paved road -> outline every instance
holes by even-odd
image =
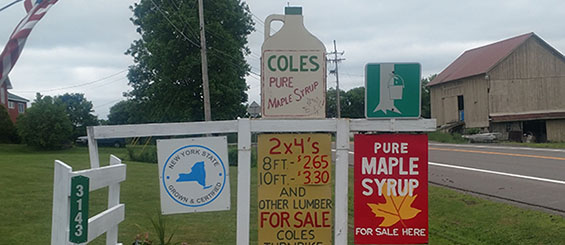
[[[565,150],[499,146],[495,145],[479,145],[473,144],[463,145],[429,143],[429,179],[430,183],[466,191],[507,201],[535,207],[565,215]],[[351,142],[349,160],[351,166],[353,166],[353,144]]]
[[[485,195],[555,211],[565,214],[565,150],[497,146],[493,145],[458,145],[429,143],[429,182]]]

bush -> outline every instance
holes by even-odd
[[[16,129],[9,116],[8,112],[4,106],[0,106],[0,143],[17,143],[20,141],[19,140]]]
[[[134,146],[136,145],[128,145],[126,148],[128,152],[130,160],[142,162],[153,163],[158,163],[157,154],[157,150],[155,145],[150,145],[144,146],[140,145]],[[228,145],[228,161],[230,166],[237,166],[238,154],[237,145]],[[253,147],[251,157],[251,166],[254,167],[257,165],[257,156],[256,147]]]
[[[455,133],[449,134],[451,133],[445,133],[437,131],[436,132],[432,132],[428,133],[428,139],[429,141],[445,143],[467,143],[467,139],[462,138],[461,134]]]
[[[35,100],[23,116],[19,116],[17,123],[17,130],[23,142],[30,146],[37,147],[43,149],[61,149],[65,147],[69,147],[72,133],[72,127],[71,122],[66,113],[65,107],[55,103],[52,97],[48,96],[43,97],[38,93]]]
[[[479,128],[465,128],[464,133],[466,135],[470,135],[477,134],[481,132],[481,129]]]
[[[238,164],[238,151],[236,143],[235,145],[229,145],[228,148],[228,157],[229,165],[232,166],[237,166]],[[251,167],[256,167],[257,165],[257,148],[255,145],[253,148],[252,146],[251,157]]]
[[[130,159],[134,161],[144,162],[151,163],[156,163],[158,162],[157,155],[157,150],[155,145],[148,145],[144,146],[138,145],[128,145],[126,148],[128,152],[129,156]]]

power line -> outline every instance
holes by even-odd
[[[170,0],[170,1],[174,6],[179,14],[178,14],[180,18],[184,25],[188,27],[190,32],[194,35],[197,36],[190,29],[190,24],[180,10],[180,6],[175,4],[174,0]],[[219,53],[226,57],[230,58],[234,61],[239,61],[239,59],[225,52],[220,49],[217,49],[211,48],[210,51]],[[210,30],[205,31],[213,37],[217,37],[222,36]],[[152,2],[165,17],[166,17],[164,12],[157,6],[153,0],[151,0]],[[255,14],[250,11],[250,13],[264,25],[264,22],[259,19]],[[250,55],[256,58],[260,59],[260,56],[257,55],[253,53],[250,53]],[[174,27],[179,31],[173,23],[167,18],[170,24]],[[234,63],[236,62],[231,62],[235,67],[240,66],[237,64]],[[249,72],[259,76],[260,76],[258,73]],[[248,65],[252,68],[253,68],[250,64]],[[217,55],[213,53],[213,55]]]
[[[183,33],[185,32],[180,31],[172,21],[168,18],[166,13],[152,0],[151,1],[152,3],[165,18],[175,29],[178,32],[188,41],[199,48],[200,48],[200,45],[196,44]],[[230,63],[235,67],[239,67],[239,64],[236,64],[235,61],[240,61],[237,58],[219,49],[210,49],[210,51],[213,51],[212,54],[218,57],[218,54],[220,54],[231,59]],[[188,26],[190,32],[190,25],[186,19],[182,17],[181,18],[181,20],[185,26]],[[177,10],[177,12],[180,12],[180,7],[174,3],[174,0],[171,0],[174,6]],[[260,77],[260,74],[256,73],[252,71],[249,71],[249,74],[252,74],[257,76]],[[209,30],[206,32],[210,35],[214,36],[215,34]],[[250,12],[252,15],[263,23],[256,15]],[[251,55],[256,57],[260,59],[260,56],[251,53]],[[253,68],[249,63],[249,67],[252,69]],[[179,13],[179,16],[185,16],[183,15],[182,15]],[[221,35],[216,35],[219,36]]]
[[[260,74],[251,70],[250,69],[250,74],[256,75],[256,76],[260,78],[261,77]]]
[[[337,50],[336,43],[335,39],[333,42],[334,46],[334,52],[327,54],[330,55],[334,54],[334,59],[328,59],[329,62],[334,62],[335,64],[335,68],[333,71],[336,77],[336,96],[337,114],[337,118],[341,118],[340,98],[339,79],[338,67],[338,63],[343,60],[346,60],[343,58],[338,58],[337,55],[343,55],[345,51],[339,52]],[[329,72],[332,73],[332,71]]]
[[[152,0],[150,0],[153,4],[163,16],[175,30],[183,36],[185,40],[186,40],[197,47],[200,48],[200,45],[193,41],[184,34],[184,32],[183,32],[177,28],[167,16],[161,8]]]
[[[18,91],[16,90],[15,92],[27,93],[38,92],[42,93],[45,92],[50,92],[55,91],[68,89],[73,88],[81,87],[89,85],[103,81],[110,78],[118,75],[122,73],[127,71],[129,69],[125,69],[118,72],[102,78],[92,81],[79,84],[66,87],[63,87],[45,90],[37,91]]]
[[[194,32],[191,26],[187,19],[185,19],[185,17],[183,13],[180,8],[180,6],[175,3],[175,0],[170,0],[170,1],[176,9],[176,12],[178,12],[181,20],[185,25],[183,26],[187,27],[188,30],[193,37],[194,38],[198,39],[198,36],[195,31]],[[196,1],[193,2],[196,3]]]
[[[23,0],[15,0],[15,1],[1,8],[0,7],[0,12],[6,9],[19,2]]]
[[[108,105],[112,103],[113,103],[123,100],[123,98],[119,98],[121,99],[114,100],[100,105],[98,105],[92,108],[93,109],[98,108],[103,106]]]
[[[354,77],[364,77],[364,75],[353,74],[345,72],[342,72],[343,74]]]
[[[120,81],[124,79],[127,79],[127,75],[126,77],[122,77],[108,82],[106,83],[104,83],[94,87],[89,88],[92,89],[93,89],[105,86],[111,84],[115,82]]]
[[[250,12],[254,18],[255,17],[263,26],[265,24],[264,21],[263,21],[256,15],[250,11]]]

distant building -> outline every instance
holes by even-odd
[[[557,50],[533,33],[529,33],[466,51],[429,83],[431,102],[431,116],[437,119],[438,126],[443,127],[450,124],[464,123],[464,128],[480,128],[484,131],[497,132],[501,133],[503,138],[520,141],[525,134],[533,135],[537,141],[565,141],[565,57]]]
[[[27,102],[29,102],[30,101],[24,98],[8,92],[8,110],[11,120],[15,123],[19,115],[24,113],[27,109]]]
[[[8,108],[8,89],[12,89],[12,86],[10,81],[8,77],[7,79],[4,80],[6,81],[0,82],[0,104],[7,108]]]
[[[17,117],[21,114],[25,113],[27,109],[27,104],[28,100],[24,98],[8,92],[8,89],[12,89],[12,85],[8,77],[0,86],[0,104],[6,108],[8,112],[13,123],[16,123]]]

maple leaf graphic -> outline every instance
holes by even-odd
[[[399,222],[400,221],[404,228],[406,226],[403,221],[414,218],[421,210],[411,207],[412,204],[418,195],[412,196],[404,195],[406,196],[389,196],[385,195],[385,191],[387,186],[385,183],[382,188],[382,192],[385,198],[385,203],[367,203],[367,204],[375,215],[375,217],[383,217],[384,219],[378,227],[389,227]]]

